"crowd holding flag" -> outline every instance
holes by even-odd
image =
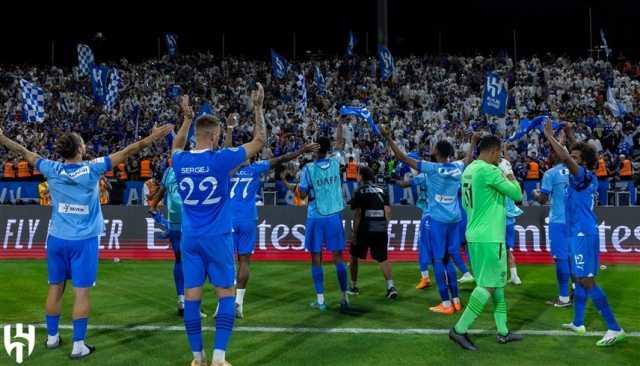
[[[390,52],[384,45],[380,44],[378,47],[378,55],[380,67],[380,76],[381,80],[386,81],[392,76],[395,69],[394,61],[392,56]]]
[[[542,134],[544,130],[544,125],[546,120],[552,118],[546,115],[542,115],[538,116],[531,120],[525,119],[520,120],[518,131],[515,132],[509,139],[509,141],[515,141],[520,139],[536,128]],[[557,121],[552,121],[552,126],[554,130],[558,130],[564,128],[564,124]]]
[[[483,99],[481,109],[483,114],[491,115],[500,117],[504,117],[506,113],[507,102],[508,98],[508,88],[505,81],[499,77],[499,75],[495,72],[490,72],[486,78],[485,86],[483,94]]]
[[[616,118],[624,116],[626,113],[626,111],[623,105],[616,100],[612,89],[611,86],[608,86],[607,91],[607,98],[606,105],[609,109],[614,117]]]
[[[381,136],[380,131],[370,112],[366,107],[346,106],[342,106],[339,111],[342,116],[353,115],[362,119],[366,120],[369,125],[371,129],[377,136]]]
[[[283,79],[286,75],[289,69],[289,65],[285,58],[280,55],[272,49],[271,50],[272,71],[275,78],[279,79]]]
[[[320,68],[317,64],[315,67],[314,78],[316,87],[319,95],[324,96],[326,92],[326,82],[321,72]]]
[[[297,74],[296,79],[296,87],[298,96],[295,109],[297,117],[303,118],[307,107],[307,91],[306,89],[304,73],[302,71]]]
[[[44,121],[45,117],[45,109],[44,105],[45,103],[44,90],[35,84],[22,79],[20,82],[23,104],[22,108],[23,118],[25,122],[31,122],[40,123]]]
[[[175,57],[177,52],[177,43],[176,36],[173,34],[169,33],[165,33],[164,38],[165,38],[165,42],[168,54],[172,57]]]
[[[357,42],[357,40],[354,35],[352,31],[349,31],[348,36],[346,52],[347,57],[348,56],[352,56],[354,48]]]
[[[117,69],[112,68],[109,74],[109,82],[107,88],[106,96],[105,101],[105,109],[108,111],[112,111],[117,103],[119,87],[120,83],[120,78]]]
[[[94,99],[96,103],[104,106],[107,92],[109,68],[105,66],[93,66],[91,74],[92,88]]]
[[[609,58],[611,51],[611,50],[608,46],[608,44],[606,40],[604,31],[601,28],[600,33],[600,35],[607,60]]]
[[[91,74],[92,67],[95,63],[94,55],[90,47],[84,44],[78,44],[77,49],[79,65],[79,69],[80,75],[86,76]]]

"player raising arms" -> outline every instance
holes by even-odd
[[[507,256],[505,243],[506,221],[505,196],[515,201],[522,201],[522,191],[513,174],[505,175],[497,166],[501,153],[501,143],[497,136],[490,135],[482,138],[478,145],[479,157],[465,169],[462,179],[463,206],[467,213],[468,221],[466,235],[471,265],[474,271],[476,286],[471,294],[469,302],[464,312],[449,334],[449,338],[465,349],[476,351],[476,347],[468,336],[467,331],[482,311],[489,299],[493,298],[494,310],[494,317],[498,333],[497,341],[502,344],[523,339],[522,337],[509,332],[507,325],[507,307],[504,294],[507,275]]]
[[[58,348],[61,343],[58,328],[66,281],[71,279],[74,295],[73,316],[73,345],[70,357],[74,359],[84,358],[95,351],[95,347],[85,344],[86,333],[90,308],[89,292],[96,282],[98,262],[99,238],[105,228],[99,198],[99,180],[102,175],[157,140],[163,138],[173,129],[173,125],[164,125],[154,129],[149,136],[113,154],[88,161],[82,160],[87,150],[82,137],[75,133],[66,133],[59,137],[55,144],[55,152],[63,158],[63,162],[44,159],[3,135],[0,128],[0,144],[10,150],[20,154],[47,179],[52,200],[52,215],[46,244],[49,286],[46,305],[47,340],[45,345],[49,349]]]
[[[310,305],[324,312],[327,308],[324,300],[324,277],[322,265],[322,248],[324,244],[332,253],[341,292],[341,299],[340,308],[342,312],[348,310],[347,286],[347,273],[342,254],[345,244],[341,213],[344,208],[339,158],[329,156],[331,151],[331,142],[328,137],[323,136],[316,138],[319,148],[315,155],[315,160],[304,166],[297,189],[302,199],[308,196],[309,200],[307,212],[305,239],[305,249],[310,252],[312,261],[312,277],[317,297],[316,301]],[[336,149],[339,153],[344,148],[342,120],[338,122],[336,137]]]
[[[571,276],[571,268],[570,263],[568,229],[565,216],[565,194],[569,181],[570,173],[566,166],[559,158],[553,149],[550,151],[550,157],[553,167],[545,172],[542,181],[541,191],[533,190],[533,199],[541,204],[545,204],[551,199],[551,205],[549,215],[549,236],[551,253],[555,263],[556,277],[558,283],[559,293],[558,297],[546,303],[557,308],[563,308],[572,306],[569,290],[569,280]],[[573,144],[575,141],[570,127],[564,129],[564,131],[569,143]],[[562,138],[558,141],[564,146]]]
[[[427,175],[429,186],[427,194],[429,208],[431,216],[429,245],[431,249],[435,275],[442,303],[429,309],[434,312],[449,315],[461,310],[461,306],[458,291],[454,261],[458,264],[464,274],[468,273],[460,253],[459,223],[461,216],[458,201],[458,191],[463,170],[472,160],[472,156],[475,145],[480,135],[476,133],[472,136],[471,146],[464,161],[449,162],[450,157],[454,155],[454,148],[450,143],[444,140],[438,142],[432,152],[437,162],[420,161],[411,158],[401,151],[393,140],[387,128],[382,128],[382,135],[387,141],[395,156],[410,167]]]
[[[230,192],[233,227],[233,240],[235,249],[238,255],[239,269],[238,267],[236,298],[236,318],[244,319],[243,310],[244,297],[250,274],[249,269],[250,257],[254,250],[256,239],[257,217],[256,194],[261,184],[261,175],[283,163],[293,160],[306,153],[318,151],[319,145],[314,143],[305,145],[297,151],[268,160],[258,161],[251,164],[249,159],[244,162],[231,179],[232,184]],[[230,146],[232,140],[228,138],[225,142],[225,146]],[[228,120],[235,120],[232,115]],[[228,124],[228,128],[233,129],[232,125]]]
[[[212,366],[230,365],[225,361],[225,352],[232,332],[234,320],[235,272],[233,253],[231,204],[229,199],[230,181],[230,173],[245,161],[260,152],[266,139],[265,123],[263,113],[264,90],[258,82],[257,89],[251,95],[255,116],[254,136],[252,141],[238,148],[215,150],[220,134],[220,121],[213,116],[205,114],[195,120],[195,130],[196,146],[192,151],[183,151],[193,115],[188,96],[182,96],[181,106],[184,114],[184,121],[173,143],[172,155],[173,167],[183,204],[181,249],[184,277],[185,296],[184,319],[186,332],[193,354],[192,366],[204,365],[206,361],[202,342],[200,308],[204,282],[207,277],[214,286],[218,297],[218,313],[215,319],[215,337]]]
[[[566,219],[568,224],[572,270],[575,276],[576,286],[574,296],[574,319],[572,323],[563,324],[564,328],[581,334],[585,334],[584,318],[587,299],[590,298],[606,322],[608,329],[603,338],[596,343],[597,346],[609,346],[625,339],[625,332],[618,324],[604,292],[594,281],[599,268],[599,237],[597,223],[597,218],[594,211],[598,187],[597,178],[591,170],[595,167],[597,160],[595,149],[584,143],[576,143],[571,148],[571,154],[554,136],[554,132],[551,121],[548,119],[545,124],[544,133],[556,155],[567,167],[570,174],[568,188],[566,194]]]

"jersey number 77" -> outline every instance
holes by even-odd
[[[250,185],[253,180],[253,178],[239,178],[235,177],[230,179],[232,183],[233,181],[233,185],[230,192],[230,198],[234,198],[236,194],[236,188],[239,184],[240,183],[245,183],[244,189],[242,191],[242,199],[246,198],[248,194],[248,190]]]

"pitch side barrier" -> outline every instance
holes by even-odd
[[[173,255],[168,240],[162,238],[159,228],[147,215],[145,207],[105,206],[103,210],[105,222],[105,231],[100,240],[100,257],[104,259],[118,258],[123,259],[148,260],[171,259]],[[306,208],[281,206],[264,206],[259,208],[259,218],[257,228],[257,241],[254,256],[254,260],[308,260],[308,254],[304,250],[304,241]],[[47,234],[51,209],[38,206],[0,206],[0,259],[33,258],[45,258],[45,241]],[[619,263],[640,264],[640,207],[618,207],[614,208],[598,208],[601,259],[603,263]],[[547,215],[548,209],[541,207],[527,207],[518,219],[516,225],[516,243],[514,251],[519,263],[550,263]],[[417,255],[420,214],[416,208],[407,206],[393,206],[392,219],[389,223],[389,254],[391,259],[397,261],[417,261]],[[352,231],[352,212],[348,209],[343,212],[343,218],[348,246]]]

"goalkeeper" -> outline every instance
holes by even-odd
[[[507,307],[504,294],[507,276],[507,257],[505,241],[506,219],[505,196],[515,201],[522,201],[522,193],[512,171],[504,172],[497,166],[501,156],[501,143],[497,136],[483,136],[478,145],[479,157],[464,170],[462,181],[463,205],[468,217],[466,232],[470,260],[477,285],[473,291],[466,309],[454,327],[450,330],[449,338],[467,350],[478,350],[466,332],[483,310],[487,302],[492,299],[494,306],[494,317],[498,333],[497,340],[500,344],[521,340],[521,336],[509,332],[507,325]]]

